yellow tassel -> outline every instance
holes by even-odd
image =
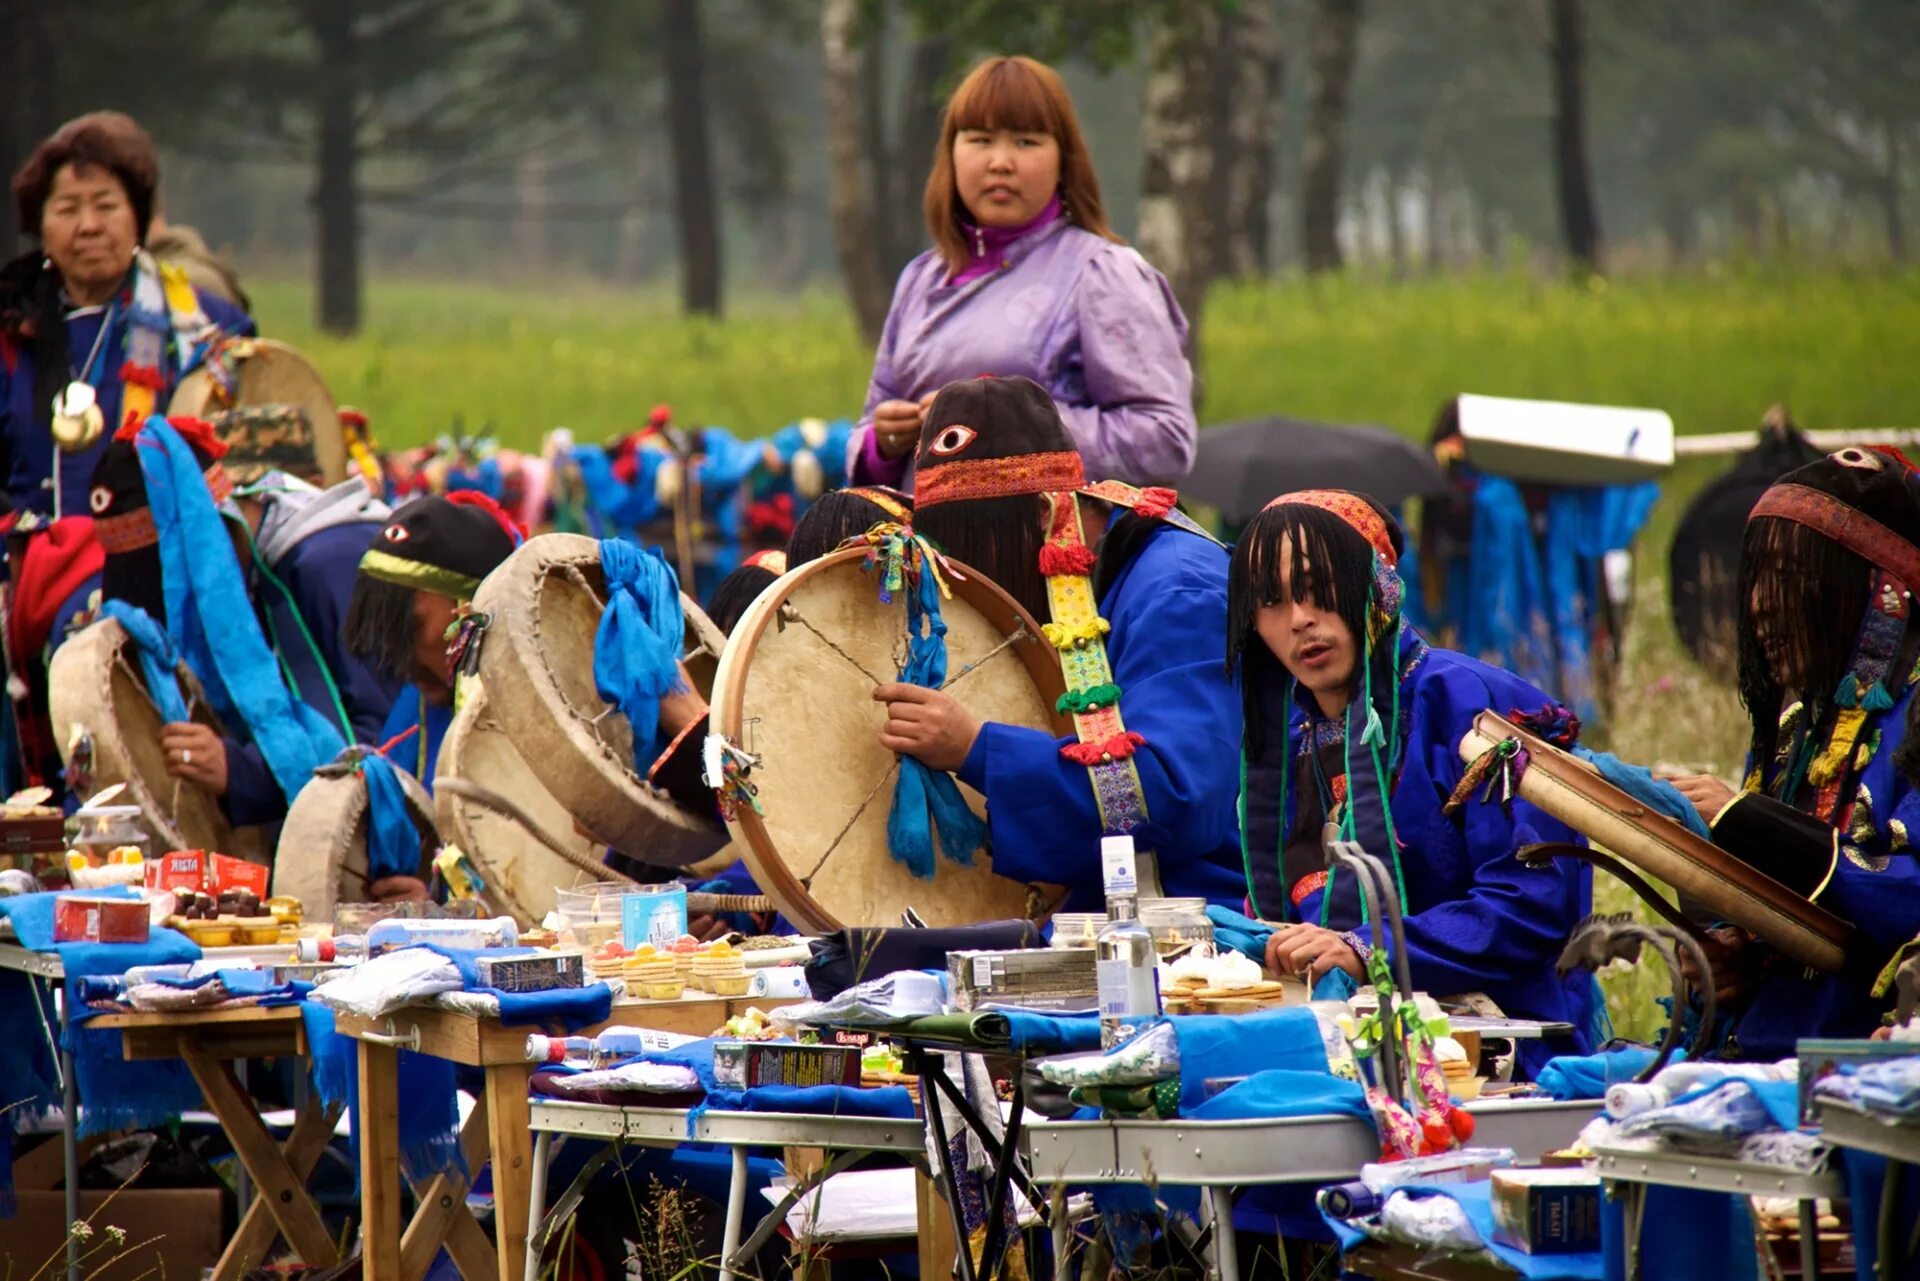
[[[1106,619],[1097,616],[1089,620],[1069,623],[1046,623],[1041,626],[1047,640],[1058,650],[1068,650],[1085,646],[1100,639],[1110,631],[1110,625]]]
[[[1839,779],[1852,758],[1858,736],[1863,728],[1868,714],[1863,709],[1851,708],[1839,711],[1833,732],[1824,750],[1809,766],[1808,779],[1818,786],[1824,786]]]

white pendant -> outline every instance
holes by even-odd
[[[51,431],[56,444],[64,451],[77,452],[86,449],[99,440],[104,428],[104,415],[98,403],[95,387],[76,379],[66,385],[53,401]]]

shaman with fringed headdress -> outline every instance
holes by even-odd
[[[1590,874],[1580,865],[1529,867],[1513,856],[1525,844],[1577,839],[1564,825],[1496,786],[1448,807],[1464,772],[1455,747],[1477,714],[1489,708],[1536,713],[1550,704],[1546,695],[1511,674],[1451,651],[1430,648],[1402,616],[1398,564],[1404,536],[1389,514],[1367,496],[1319,489],[1284,495],[1249,523],[1232,555],[1225,655],[1241,682],[1245,729],[1241,776],[1245,887],[1255,916],[1284,925],[1267,952],[1289,970],[1362,976],[1369,951],[1360,933],[1361,899],[1350,879],[1328,873],[1323,844],[1328,837],[1355,841],[1391,868],[1402,906],[1412,982],[1435,996],[1483,992],[1510,1016],[1572,1023],[1576,1035],[1539,1048],[1539,1058],[1588,1043],[1596,998],[1588,975],[1562,980],[1552,970],[1559,951],[1590,902]]]
[[[1798,1036],[1865,1036],[1887,1002],[1873,993],[1894,950],[1920,930],[1920,875],[1911,841],[1920,822],[1920,750],[1910,730],[1920,651],[1912,594],[1920,588],[1920,480],[1907,460],[1892,449],[1848,448],[1787,473],[1762,496],[1748,519],[1741,558],[1740,690],[1752,721],[1748,771],[1741,792],[1712,816],[1713,841],[1856,926],[1859,936],[1840,975],[1813,975],[1755,943],[1740,950],[1738,962],[1751,990],[1737,1010],[1731,1034],[1742,1055],[1791,1054]]]
[[[1037,730],[988,722],[979,727],[954,773],[986,796],[997,872],[1020,879],[1066,885],[1085,901],[1098,895],[1100,836],[1130,833],[1140,851],[1155,854],[1163,890],[1237,904],[1241,894],[1233,810],[1233,757],[1239,734],[1239,701],[1214,660],[1226,610],[1225,553],[1176,509],[1173,491],[1089,482],[1057,408],[1047,393],[1029,379],[985,377],[946,386],[928,411],[916,455],[915,530],[954,558],[987,574],[1035,616],[1059,655],[1067,687],[1058,710],[1072,717],[1076,734],[1064,741]]]

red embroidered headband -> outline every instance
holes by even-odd
[[[1909,590],[1920,590],[1920,549],[1874,518],[1823,491],[1793,483],[1777,484],[1765,492],[1749,516],[1749,520],[1767,517],[1782,519],[1813,529],[1894,576]]]
[[[1267,504],[1267,509],[1285,505],[1301,505],[1321,509],[1337,516],[1362,536],[1390,567],[1397,567],[1397,558],[1386,523],[1371,503],[1357,494],[1348,491],[1323,489],[1297,491],[1278,497]]]
[[[920,468],[915,479],[915,507],[920,510],[950,502],[1078,490],[1086,486],[1083,462],[1077,450],[1063,450],[1006,457],[965,460]]]

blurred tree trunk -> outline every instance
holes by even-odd
[[[7,34],[0,42],[0,180],[10,179],[42,139],[58,126],[58,45],[47,28],[49,12],[36,0],[0,0],[0,30]],[[0,262],[14,257],[20,238],[38,229],[19,226],[10,192],[0,202]]]
[[[1585,39],[1582,0],[1551,0],[1550,48],[1555,106],[1554,125],[1554,154],[1561,219],[1568,255],[1587,272],[1602,270],[1602,245],[1586,138],[1584,73]]]
[[[545,273],[550,264],[548,159],[545,151],[536,149],[524,153],[515,161],[513,183],[515,208],[512,226],[512,238],[515,254],[518,260],[514,270],[536,275]]]
[[[319,54],[316,80],[318,133],[315,205],[318,241],[317,319],[320,329],[345,336],[357,332],[361,323],[361,280],[358,173],[360,154],[357,114],[361,72],[354,22],[357,0],[314,0],[305,10]]]
[[[901,93],[892,147],[889,152],[887,202],[881,213],[886,225],[886,258],[882,265],[884,280],[891,282],[912,258],[928,245],[928,237],[922,213],[922,194],[938,139],[945,98],[942,89],[954,62],[955,50],[951,37],[937,34],[920,36],[912,45]]]
[[[1221,90],[1216,96],[1217,129],[1216,164],[1217,207],[1223,211],[1224,273],[1237,278],[1264,276],[1272,269],[1269,206],[1277,179],[1279,148],[1283,54],[1274,0],[1251,0],[1224,11],[1221,20]]]
[[[824,0],[820,10],[831,214],[836,251],[847,291],[866,340],[877,343],[889,305],[890,293],[875,247],[880,234],[873,200],[872,155],[867,151],[862,129],[862,86],[870,71],[868,55],[860,40],[861,0]]]
[[[1899,129],[1890,123],[1885,130],[1885,144],[1886,162],[1880,193],[1885,221],[1889,255],[1896,263],[1906,258],[1906,240],[1901,206],[1902,160]]]
[[[667,81],[668,119],[674,176],[674,192],[684,311],[693,314],[719,315],[721,309],[722,275],[720,231],[704,90],[704,60],[698,0],[664,0],[660,12],[660,49]]]
[[[1316,0],[1309,55],[1310,63],[1309,113],[1302,149],[1302,243],[1309,272],[1338,270],[1342,265],[1338,228],[1346,140],[1345,129],[1349,92],[1354,65],[1361,10],[1360,0]]]
[[[1144,165],[1137,242],[1140,252],[1166,275],[1194,333],[1189,350],[1190,357],[1199,350],[1198,333],[1206,291],[1219,266],[1214,147],[1216,108],[1214,97],[1219,68],[1219,24],[1215,5],[1169,6],[1154,23],[1149,34],[1141,132]]]
[[[1402,219],[1402,203],[1403,183],[1400,175],[1390,168],[1385,170],[1385,206],[1389,251],[1393,276],[1402,280],[1408,273],[1410,261],[1406,232]]]

